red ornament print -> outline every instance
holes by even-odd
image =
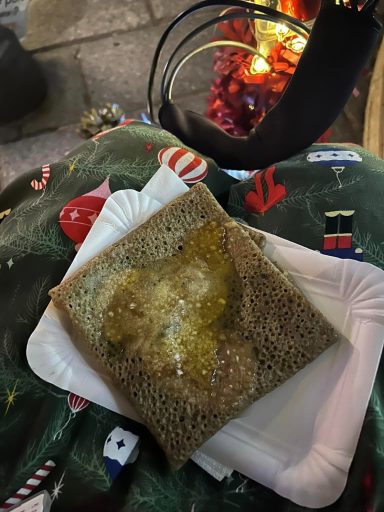
[[[106,200],[111,194],[109,186],[109,178],[107,178],[99,187],[82,196],[73,199],[65,205],[60,214],[59,223],[65,234],[73,241],[77,244],[81,244],[85,239],[98,216]]]
[[[186,183],[196,183],[204,179],[208,173],[208,163],[200,157],[185,149],[176,147],[166,147],[159,152],[158,157],[160,163],[168,166],[173,171]]]

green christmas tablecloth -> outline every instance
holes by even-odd
[[[163,455],[151,436],[143,426],[45,382],[31,372],[26,359],[27,342],[49,301],[47,291],[61,280],[108,196],[117,190],[130,188],[140,190],[159,167],[158,153],[185,180],[203,179],[233,217],[242,218],[251,225],[316,250],[339,257],[358,259],[384,269],[384,162],[361,148],[353,145],[315,145],[292,158],[257,173],[244,182],[237,182],[219,170],[213,161],[197,154],[187,168],[179,162],[190,151],[178,139],[154,126],[135,121],[87,141],[61,161],[32,171],[21,176],[0,194],[0,510],[6,509],[29,491],[47,489],[53,498],[52,511],[198,512],[207,511],[301,511],[306,510],[236,472],[221,482],[215,480],[191,461],[176,473],[169,472]],[[382,364],[379,369],[357,449],[345,490],[337,502],[323,510],[353,512],[384,511],[384,489],[382,485],[384,466],[384,379]],[[115,479],[103,459],[104,443],[109,440],[119,442],[120,429],[137,434],[141,439],[139,459],[125,467]]]

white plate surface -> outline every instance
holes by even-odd
[[[381,354],[384,338],[384,272],[368,264],[328,257],[267,233],[266,254],[289,272],[306,295],[343,334],[346,340],[325,351],[319,358],[277,389],[252,405],[237,419],[231,421],[202,446],[200,451],[222,463],[273,489],[278,493],[301,505],[316,508],[325,506],[335,501],[344,489],[348,472],[355,450]],[[32,370],[43,379],[59,387],[82,396],[109,409],[137,420],[137,414],[112,383],[108,376],[94,370],[93,356],[78,349],[78,343],[60,312],[50,303],[28,343],[27,358]],[[91,258],[146,220],[169,201],[187,190],[186,186],[169,170],[162,168],[141,193],[130,190],[116,192],[108,198],[103,209],[67,273],[69,275]]]

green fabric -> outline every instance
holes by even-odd
[[[97,189],[108,177],[110,192],[128,188],[140,190],[158,168],[158,152],[165,147],[184,147],[174,136],[138,121],[111,132],[98,139],[85,142],[62,161],[51,165],[51,173],[43,190],[36,190],[30,185],[33,178],[40,182],[42,170],[37,169],[23,175],[0,194],[0,504],[11,496],[49,459],[57,465],[36,490],[46,489],[55,496],[52,511],[108,511],[143,512],[218,511],[223,512],[267,510],[292,512],[305,510],[236,472],[220,484],[190,461],[177,473],[169,473],[163,454],[144,427],[92,403],[74,413],[68,406],[68,393],[41,380],[30,370],[26,358],[26,344],[48,303],[47,291],[60,281],[75,255],[76,242],[65,234],[59,222],[61,210],[71,201]],[[381,221],[384,217],[384,163],[359,147],[336,148],[355,151],[363,159],[358,164],[346,167],[337,177],[334,170],[307,162],[307,154],[327,147],[317,145],[284,162],[279,163],[273,173],[273,183],[283,187],[275,189],[265,182],[266,173],[259,178],[263,191],[262,203],[268,205],[268,193],[273,189],[270,199],[281,197],[280,201],[261,212],[251,212],[243,207],[246,194],[255,191],[255,177],[231,187],[228,212],[258,227],[317,250],[322,248],[326,211],[353,210],[353,247],[361,248],[364,260],[384,268],[383,230]],[[337,502],[325,510],[352,512],[384,511],[384,494],[381,483],[384,466],[384,388],[383,369],[381,365],[345,491]],[[128,465],[113,483],[103,461],[103,448],[108,435],[117,425],[141,437],[139,458],[134,464]],[[220,195],[232,182],[208,159],[207,183]],[[212,176],[226,185],[212,186]]]

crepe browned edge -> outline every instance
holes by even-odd
[[[204,185],[198,184],[185,194],[170,203],[147,221],[122,239],[86,264],[68,279],[50,291],[54,304],[66,311],[85,343],[93,349],[99,360],[138,412],[165,452],[173,467],[179,467],[210,437],[246,407],[285,381],[314,359],[324,350],[339,339],[339,334],[317,309],[312,306],[300,291],[287,280],[263,254],[247,233],[228,217]],[[205,394],[186,384],[185,380],[175,378],[162,382],[150,373],[150,356],[128,354],[128,349],[120,356],[111,355],[110,347],[101,336],[101,324],[105,309],[119,283],[119,273],[124,269],[148,265],[152,262],[176,253],[177,247],[190,231],[213,221],[226,228],[226,250],[232,259],[241,285],[241,303],[233,322],[242,341],[235,346],[224,344],[218,352],[221,359],[220,367],[216,374],[215,389]]]
[[[266,242],[266,238],[264,234],[256,230],[256,229],[246,225],[238,223],[238,226],[242,229],[249,235],[252,240],[260,249],[264,248]]]

